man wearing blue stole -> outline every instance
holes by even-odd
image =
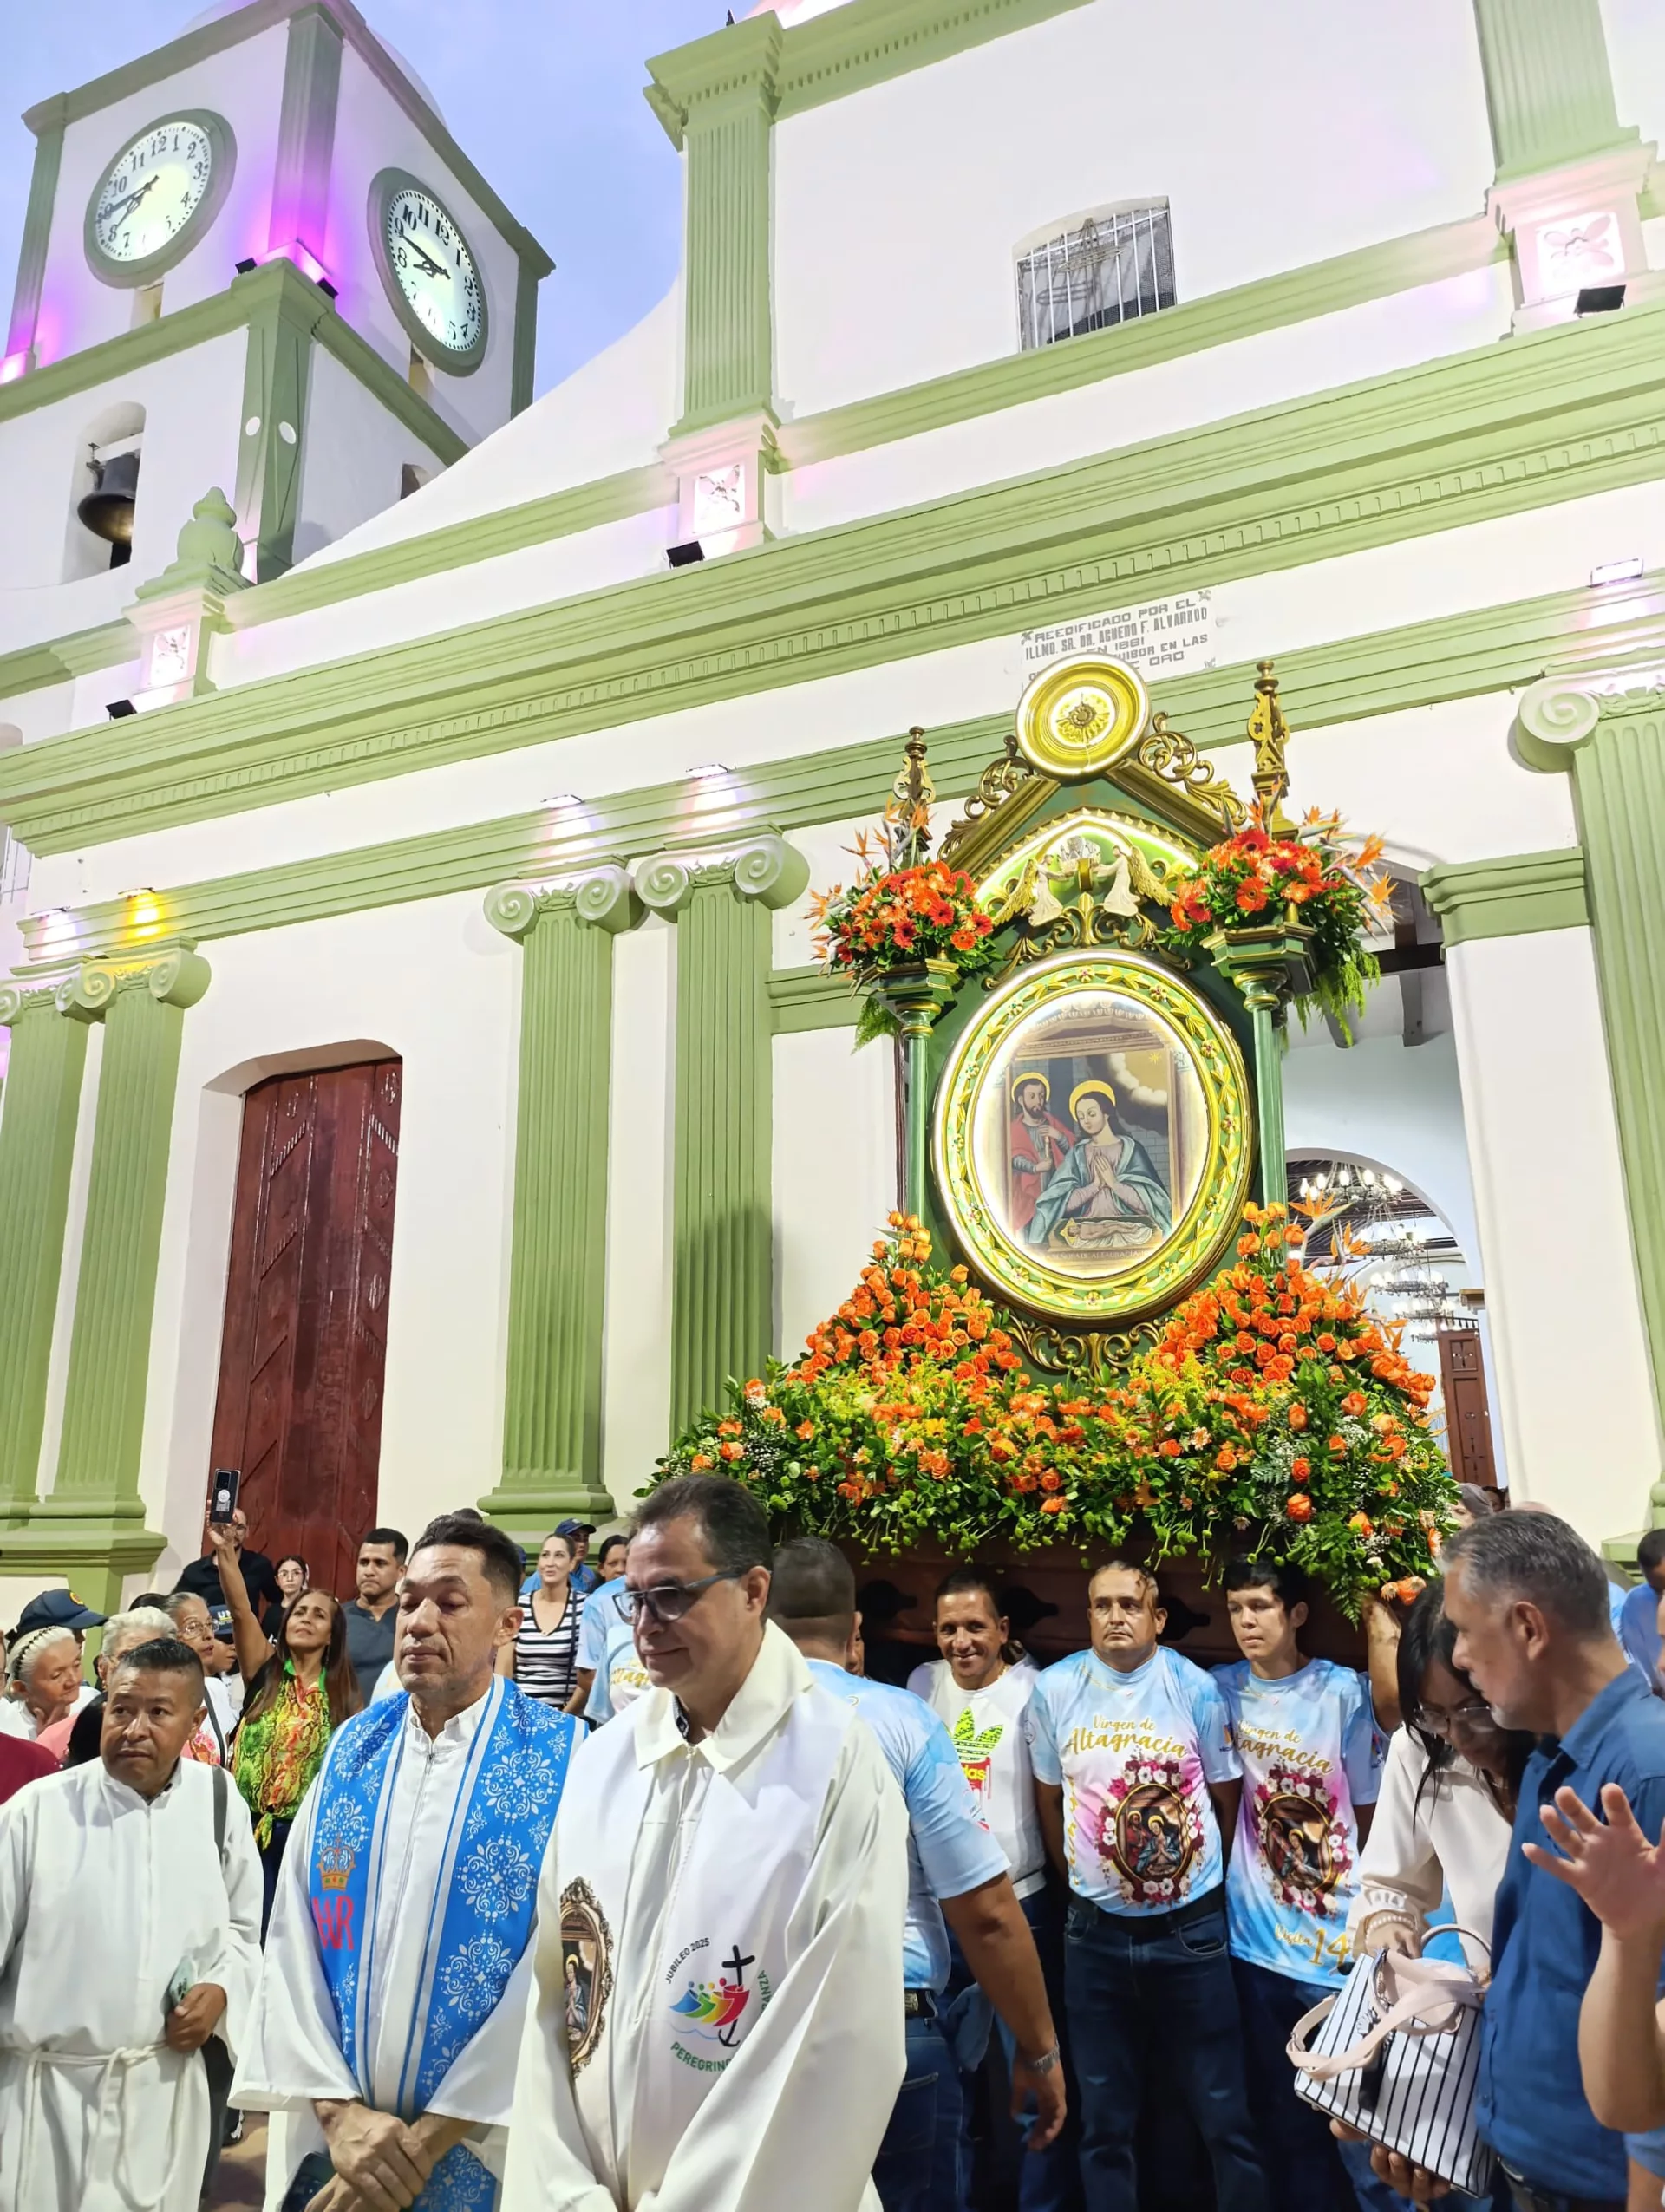
[[[529,1699],[493,1667],[519,1626],[520,1555],[506,1536],[473,1516],[447,1515],[431,1524],[412,1549],[400,1595],[395,1661],[402,1689],[343,1724],[298,1812],[281,1876],[250,2034],[232,2092],[238,2107],[273,2112],[268,2202],[281,2196],[286,2212],[490,2212],[496,2204],[532,1961],[531,1941],[538,1878],[580,1724]]]

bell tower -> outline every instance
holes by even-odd
[[[536,288],[552,264],[452,137],[431,95],[349,0],[252,0],[206,10],[165,47],[26,113],[37,147],[17,276],[0,365],[0,468],[12,525],[0,553],[0,656],[96,632],[107,643],[65,659],[68,674],[137,656],[119,620],[174,558],[180,531],[211,485],[230,494],[245,582],[267,581],[398,499],[504,422],[531,398]]]

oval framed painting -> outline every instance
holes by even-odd
[[[1092,1328],[1126,1323],[1169,1307],[1206,1273],[1237,1231],[1252,1165],[1254,1141],[1249,1080],[1238,1046],[1218,1013],[1181,977],[1138,954],[1066,953],[1018,972],[977,1010],[953,1049],[938,1090],[933,1127],[933,1162],[938,1191],[962,1250],[994,1292],[1039,1315]]]

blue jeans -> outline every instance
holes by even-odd
[[[961,2100],[957,2070],[936,2017],[916,2016],[906,2021],[906,2065],[904,2081],[872,2170],[872,2180],[885,2212],[951,2212],[959,2203],[959,2165]]]
[[[1218,2212],[1269,2212],[1269,2194],[1250,2119],[1238,2006],[1228,1952],[1223,1896],[1216,1891],[1207,1909],[1175,1924],[1168,1915],[1155,1920],[1106,1913],[1076,1897],[1069,1905],[1065,1937],[1066,2006],[1082,2119],[1081,2173],[1087,2212],[1139,2212],[1134,2134],[1148,2087],[1179,2092],[1206,2147],[1213,2173]]]
[[[1247,2076],[1267,2170],[1290,2203],[1306,2212],[1353,2212],[1357,2201],[1325,2115],[1302,2102],[1296,2093],[1294,2071],[1285,2052],[1290,2033],[1299,2017],[1332,1993],[1328,1985],[1301,1981],[1234,1956],[1231,1963],[1242,2017]]]

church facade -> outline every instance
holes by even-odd
[[[530,332],[545,256],[349,0],[253,0],[101,82],[30,111],[40,152],[0,388],[0,471],[26,516],[0,576],[0,1016],[10,1034],[0,1128],[0,1581],[13,1595],[62,1576],[109,1599],[195,1554],[211,1470],[240,1468],[257,1536],[335,1576],[362,1527],[476,1502],[519,1532],[624,1508],[677,1428],[840,1301],[898,1191],[897,1060],[885,1043],[852,1052],[857,1003],[813,967],[806,891],[842,880],[919,727],[945,825],[1002,746],[1027,678],[1082,642],[1132,662],[1170,727],[1245,792],[1257,663],[1276,662],[1293,796],[1381,834],[1400,892],[1382,976],[1355,1037],[1293,1028],[1283,1086],[1291,1171],[1349,1170],[1416,1197],[1467,1343],[1441,1347],[1448,1424],[1484,1370],[1494,1478],[1610,1543],[1648,1524],[1665,1403],[1665,38],[1642,0],[1407,0],[1392,14],[1194,1],[1138,16],[1103,0],[798,0],[649,62],[647,96],[684,166],[684,263],[672,294],[617,344],[533,403]]]

